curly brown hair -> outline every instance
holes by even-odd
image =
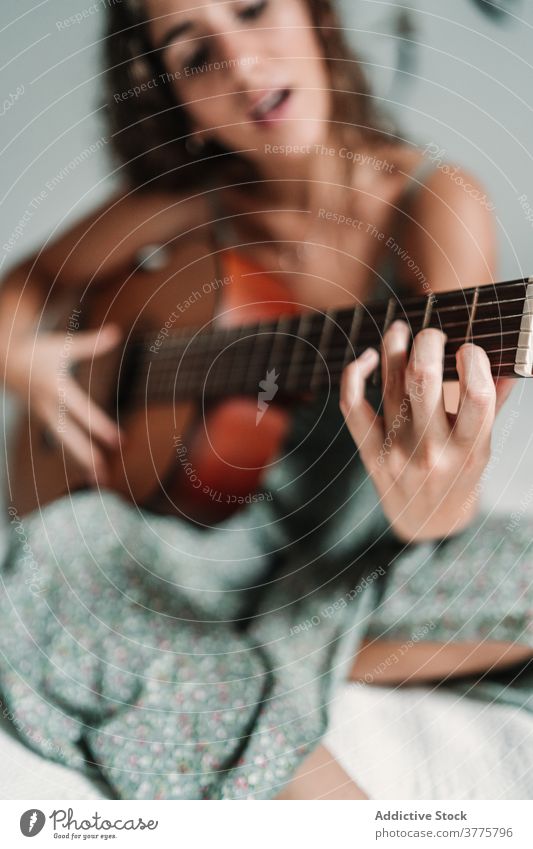
[[[123,0],[109,5],[104,59],[106,67],[106,106],[112,146],[128,180],[140,191],[163,187],[178,190],[213,183],[223,169],[225,182],[254,180],[254,176],[244,159],[211,140],[200,152],[189,141],[191,132],[186,109],[177,99],[173,85],[152,82],[164,80],[166,72],[160,57],[149,41],[143,0]],[[376,106],[360,63],[348,46],[332,0],[304,0],[308,7],[321,44],[329,72],[333,102],[332,125],[345,144],[371,144],[377,141],[394,141],[394,135]]]

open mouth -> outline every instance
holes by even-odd
[[[252,120],[258,122],[267,122],[279,118],[291,94],[290,89],[285,88],[271,91],[261,97],[259,101],[255,104],[250,113]]]

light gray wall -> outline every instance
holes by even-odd
[[[401,4],[415,13],[416,66],[411,76],[394,81],[392,71],[400,43],[390,28],[397,5],[380,0],[342,0],[346,25],[382,100],[394,113],[408,137],[419,144],[435,143],[444,150],[443,156],[466,166],[483,181],[494,204],[500,252],[499,274],[503,279],[533,273],[533,224],[528,219],[519,197],[525,195],[533,208],[532,115],[533,71],[531,61],[533,38],[533,3],[527,0],[515,4],[518,17],[504,25],[485,19],[468,0],[418,0]],[[113,0],[18,0],[0,8],[0,64],[2,80],[0,112],[0,268],[2,273],[23,255],[30,252],[104,198],[111,191],[113,166],[109,158],[100,106],[101,86],[99,58],[104,7]],[[533,418],[533,382],[519,382],[495,432],[495,460],[487,476],[487,498],[505,510],[528,499],[533,480],[529,455],[531,422]],[[75,14],[85,15],[80,22],[64,23]],[[3,247],[11,237],[16,240],[7,250]],[[81,154],[83,162],[72,165]],[[64,168],[68,174],[58,178]]]
[[[500,274],[504,279],[533,272],[533,223],[528,221],[519,199],[525,193],[533,209],[533,3],[525,1],[515,4],[521,18],[508,18],[507,23],[493,22],[480,13],[470,0],[422,0],[401,3],[402,7],[412,9],[416,32],[412,40],[416,46],[416,64],[410,76],[405,75],[394,85],[390,68],[396,62],[399,40],[390,34],[393,3],[342,0],[353,45],[362,55],[383,104],[394,112],[407,136],[423,145],[436,143],[451,160],[463,164],[484,183],[496,208],[500,254]]]
[[[103,181],[110,168],[104,150],[87,158],[72,171],[69,164],[105,134],[100,107],[101,82],[99,60],[104,2],[88,0],[18,0],[16,4],[3,4],[0,13],[0,55],[3,59],[2,90],[7,96],[23,89],[23,93],[2,118],[1,166],[2,180],[1,192],[2,206],[0,260],[7,268],[18,255],[31,251],[48,238],[55,227],[70,223],[107,194],[110,188]],[[29,220],[23,226],[23,235],[8,254],[2,247],[25,215]],[[66,167],[71,173],[50,190],[45,184],[56,177]],[[72,15],[85,12],[88,17],[66,28],[64,21]]]

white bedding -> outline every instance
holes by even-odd
[[[533,717],[514,708],[484,703],[427,688],[376,688],[345,685],[333,704],[331,727],[326,739],[326,745],[356,782],[374,799],[531,799],[533,795]],[[0,799],[106,799],[105,789],[77,772],[48,761],[29,750],[14,737],[6,721],[0,723]]]
[[[533,715],[512,707],[479,701],[452,693],[427,687],[383,688],[345,685],[332,706],[332,723],[325,743],[344,768],[372,799],[533,799]]]

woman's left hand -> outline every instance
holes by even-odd
[[[395,534],[405,543],[437,539],[459,532],[471,522],[477,511],[480,478],[490,457],[492,430],[496,413],[511,391],[514,381],[510,379],[493,380],[488,358],[483,349],[473,344],[465,344],[459,348],[456,358],[460,392],[459,408],[455,416],[446,412],[443,395],[443,363],[446,335],[434,327],[423,330],[415,336],[409,357],[410,330],[404,321],[394,321],[383,337],[382,347],[383,416],[378,416],[365,397],[365,382],[378,365],[378,351],[369,349],[345,369],[342,380],[340,406],[363,462],[377,489],[386,516]]]

